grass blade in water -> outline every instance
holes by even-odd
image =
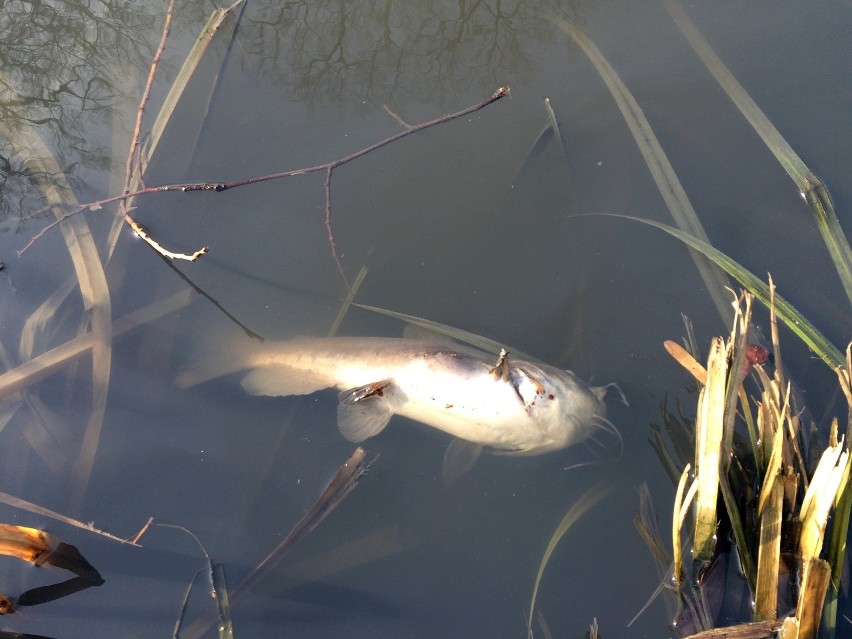
[[[85,309],[91,311],[92,365],[92,409],[84,431],[82,444],[71,477],[69,500],[73,511],[78,506],[87,487],[98,446],[105,412],[111,365],[111,341],[112,327],[110,294],[102,264],[88,224],[82,215],[63,219],[60,229],[67,246],[78,281]],[[53,180],[42,180],[36,184],[42,191],[46,201],[55,206],[54,213],[59,218],[65,217],[60,205],[77,201],[58,162],[33,126],[27,123],[15,131],[0,121],[0,135],[4,135],[18,148],[31,150],[32,155],[26,159],[26,166],[33,176],[53,176]],[[14,86],[4,79],[4,85]]]
[[[23,389],[87,353],[93,346],[93,337],[91,333],[86,333],[31,359],[23,364],[0,375],[0,398],[4,398]],[[123,317],[113,323],[113,338],[183,307],[190,301],[191,290],[187,289],[179,293]]]
[[[372,312],[391,317],[442,336],[468,344],[487,352],[497,355],[504,349],[513,357],[534,362],[541,361],[536,358],[518,349],[500,343],[485,337],[460,329],[426,319],[378,307],[353,302],[352,305]]]
[[[337,315],[330,328],[327,334],[328,338],[336,335],[345,317],[354,301],[354,299],[369,270],[366,262],[360,269],[358,274],[349,289],[345,298],[342,303]]]
[[[556,528],[544,552],[535,580],[527,618],[528,624],[528,637],[532,637],[532,621],[534,614],[538,591],[544,571],[555,549],[559,542],[573,524],[596,504],[609,494],[612,490],[599,484],[593,487],[583,494],[566,513]]]
[[[784,168],[810,206],[850,302],[852,304],[852,250],[838,220],[830,197],[822,181],[812,173],[712,49],[680,6],[673,0],[664,0],[668,10],[677,25],[707,68]]]
[[[240,0],[229,7],[215,9],[200,33],[176,77],[168,93],[153,125],[143,161],[143,166],[152,157],[176,107],[209,46],[224,22],[244,0]]]
[[[597,47],[575,26],[562,18],[551,18],[551,22],[574,39],[590,59],[612,95],[640,150],[659,190],[678,228],[709,243],[707,236],[685,192],[646,117],[633,96]],[[691,250],[694,261],[723,321],[729,322],[729,304],[724,293],[729,283],[724,274],[710,260]]]
[[[99,535],[120,543],[137,546],[136,543],[118,537],[98,529],[94,527],[91,523],[87,524],[71,518],[28,501],[13,496],[0,491],[0,502],[4,503],[12,507],[27,511],[43,517],[50,518],[64,523]]]
[[[337,507],[356,486],[370,465],[365,461],[366,451],[362,448],[358,447],[341,467],[311,509],[293,528],[284,540],[280,543],[250,572],[230,595],[230,601],[235,602],[269,575],[280,562]],[[198,639],[216,622],[207,615],[198,619],[185,630],[184,637],[188,639]]]
[[[768,308],[770,307],[770,291],[767,285],[744,267],[708,243],[675,228],[655,221],[632,216],[613,214],[598,214],[604,216],[622,218],[653,226],[677,238],[686,244],[704,254],[733,277]],[[780,319],[832,369],[843,364],[844,359],[839,349],[826,338],[783,297],[776,295],[775,300],[776,313]]]
[[[219,635],[220,639],[233,639],[234,635],[228,592],[226,584],[223,565],[217,562],[212,564],[211,569],[211,573],[219,618]]]

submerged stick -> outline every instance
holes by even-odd
[[[359,446],[338,471],[309,512],[298,522],[284,540],[275,547],[246,577],[230,595],[230,603],[234,603],[269,575],[276,567],[293,549],[301,541],[321,523],[343,500],[355,487],[370,465],[364,462],[366,451]],[[190,639],[200,638],[215,621],[208,616],[203,616],[187,628],[184,637]]]
[[[86,333],[46,352],[7,372],[0,375],[0,398],[10,395],[50,375],[63,366],[86,354],[93,347],[94,339],[92,333]],[[114,322],[112,335],[113,339],[132,329],[145,324],[185,306],[190,301],[190,292],[188,289],[155,303],[143,309],[133,312]]]
[[[32,155],[24,161],[33,178],[33,183],[39,187],[60,228],[78,280],[84,308],[91,315],[84,320],[91,323],[92,357],[91,410],[83,435],[83,441],[72,471],[69,501],[74,508],[78,505],[87,487],[103,424],[110,378],[112,321],[110,293],[102,263],[89,226],[85,219],[66,219],[61,213],[61,206],[69,199],[76,201],[69,183],[57,160],[31,123],[25,121],[19,129],[12,129],[0,121],[0,132],[20,148],[29,149]],[[54,176],[54,181],[44,179],[48,175]]]
[[[366,451],[359,446],[339,470],[312,508],[296,525],[287,536],[239,585],[233,592],[234,598],[252,589],[278,565],[294,547],[320,524],[343,500],[355,487],[370,465],[364,462]]]
[[[166,265],[172,271],[198,294],[210,302],[216,309],[227,317],[229,321],[240,327],[249,338],[264,342],[265,338],[251,329],[237,317],[223,306],[220,302],[195,282],[175,265],[173,261],[162,255],[158,255]]]

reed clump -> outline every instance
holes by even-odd
[[[837,417],[832,422],[826,443],[813,429],[805,428],[794,384],[785,376],[772,304],[772,346],[775,366],[770,366],[768,349],[749,343],[752,295],[745,292],[735,299],[734,326],[728,339],[713,339],[705,368],[696,357],[694,337],[687,341],[687,348],[668,341],[665,348],[694,376],[700,387],[695,421],[675,417],[663,409],[670,446],[656,426],[651,442],[677,485],[672,524],[673,551],[671,577],[678,604],[675,626],[682,636],[805,639],[836,636],[837,607],[852,500],[849,433],[840,434]],[[852,412],[850,381],[852,348],[849,344],[844,365],[836,367],[839,383]],[[750,616],[748,623],[714,629],[725,607],[728,615],[740,621]],[[747,591],[740,596],[741,610],[732,610],[730,591],[744,580]],[[742,386],[748,376],[755,378],[759,392],[751,397]],[[695,456],[686,460],[689,443]],[[737,562],[742,574],[730,568]]]

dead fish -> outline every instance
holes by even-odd
[[[600,429],[615,430],[607,420],[603,401],[607,388],[588,385],[571,372],[542,364],[512,359],[504,350],[495,363],[492,355],[460,344],[402,338],[336,337],[244,344],[238,348],[222,345],[208,363],[183,371],[175,380],[179,387],[187,387],[230,373],[249,371],[240,383],[252,395],[278,396],[305,395],[329,388],[339,389],[338,426],[344,437],[358,443],[381,432],[395,414],[426,424],[477,446],[508,454],[538,454],[561,449],[582,441]]]

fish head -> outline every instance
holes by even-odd
[[[518,361],[512,368],[511,382],[526,411],[546,436],[542,443],[534,449],[524,452],[537,453],[560,449],[584,440],[600,429],[611,430],[613,426],[607,421],[604,400],[607,391],[606,387],[592,387],[571,372],[544,365]]]

